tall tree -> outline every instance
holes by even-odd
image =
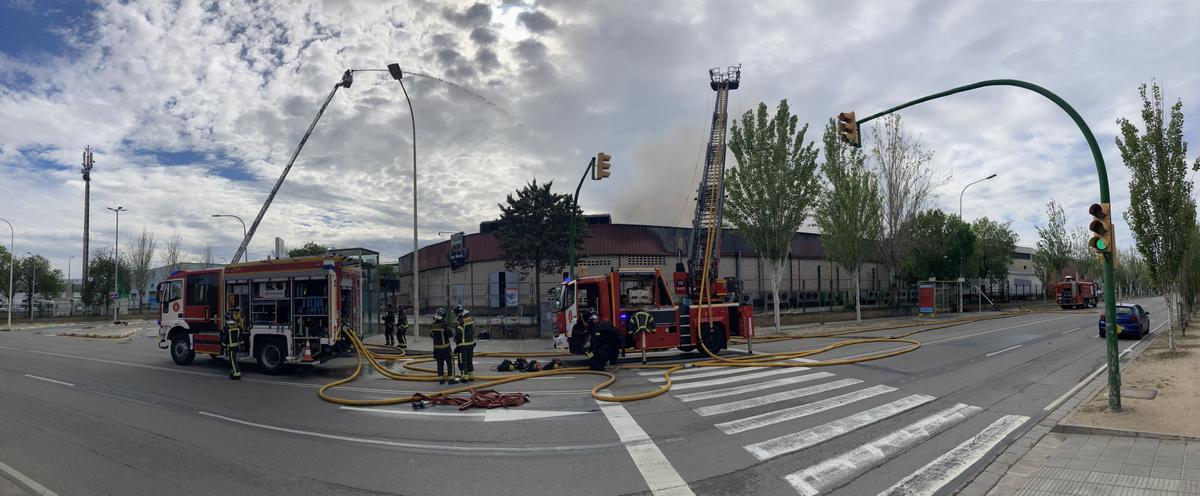
[[[9,294],[10,263],[14,262],[10,256],[10,252],[6,246],[0,245],[0,295],[3,296],[6,303],[12,298],[12,294]],[[12,273],[13,281],[13,292],[17,291],[15,268]],[[17,265],[19,266],[19,261]]]
[[[929,165],[933,157],[933,152],[925,149],[918,137],[913,136],[904,129],[899,114],[892,114],[885,117],[882,132],[876,127],[871,139],[870,154],[873,169],[877,177],[882,201],[882,228],[881,257],[888,266],[893,278],[893,304],[896,300],[895,282],[906,256],[913,254],[910,244],[911,239],[905,229],[917,214],[927,207],[932,191],[950,178],[938,175]]]
[[[202,264],[209,265],[214,263],[213,248],[211,244],[207,244],[202,247],[199,255],[199,259]]]
[[[826,126],[823,138],[825,160],[821,167],[825,180],[825,190],[818,201],[814,217],[821,232],[821,244],[826,256],[854,274],[856,321],[861,324],[860,273],[863,264],[870,260],[876,251],[882,231],[882,202],[876,177],[865,165],[865,158],[860,149],[846,146],[840,139],[836,124],[831,120]]]
[[[912,252],[901,266],[901,273],[905,282],[914,282],[932,277],[940,279],[957,279],[960,261],[968,258],[975,252],[976,238],[970,226],[955,215],[948,215],[939,209],[921,211],[905,228],[909,231],[911,238],[910,244]]]
[[[162,263],[170,268],[172,272],[179,269],[180,262],[183,262],[182,257],[182,237],[177,231],[167,238],[165,243]]]
[[[1039,264],[1048,271],[1043,276],[1042,284],[1044,289],[1049,282],[1047,279],[1057,280],[1062,275],[1062,271],[1073,261],[1073,243],[1067,232],[1065,211],[1055,200],[1051,199],[1047,204],[1047,224],[1043,226],[1034,226],[1039,235],[1034,256],[1035,265]]]
[[[993,283],[1007,279],[1009,266],[1012,261],[1018,236],[1012,229],[1010,221],[1002,223],[984,217],[974,221],[971,225],[971,229],[977,240],[973,256],[971,257],[970,274],[976,277]]]
[[[320,244],[312,241],[308,241],[302,246],[298,248],[288,249],[288,257],[297,257],[322,255],[332,250],[333,247]]]
[[[111,300],[109,296],[114,288],[114,266],[118,272],[117,289],[118,293],[128,293],[131,286],[131,275],[128,263],[123,257],[118,261],[114,256],[113,249],[97,249],[92,254],[89,261],[88,279],[85,283],[85,303],[92,307],[102,307],[107,314]]]
[[[570,222],[575,221],[575,244],[577,253],[582,253],[583,239],[586,235],[586,225],[581,210],[575,206],[571,195],[551,192],[552,181],[539,185],[535,179],[514,193],[507,195],[505,203],[498,205],[501,211],[500,222],[496,235],[504,254],[506,269],[518,269],[523,273],[534,272],[534,302],[539,304],[542,299],[540,277],[542,273],[558,273],[568,264],[568,251]],[[541,311],[535,311],[536,319],[540,325]]]
[[[28,296],[32,295],[31,302],[41,299],[52,299],[58,297],[64,289],[63,275],[61,269],[53,269],[47,259],[40,255],[32,255],[17,260],[14,275],[14,291],[22,291]],[[32,315],[34,305],[28,305],[29,314]],[[6,290],[7,290],[7,272],[4,273]]]
[[[1191,195],[1193,184],[1187,176],[1187,144],[1183,138],[1183,104],[1179,99],[1170,109],[1169,122],[1165,118],[1161,88],[1154,82],[1148,95],[1145,83],[1138,89],[1143,102],[1141,114],[1144,128],[1142,133],[1126,118],[1119,119],[1120,133],[1115,140],[1125,165],[1130,169],[1130,206],[1124,215],[1137,246],[1159,287],[1166,291],[1170,302],[1168,336],[1171,350],[1176,351],[1174,332],[1177,327],[1183,329],[1179,307],[1185,256],[1188,252],[1196,220],[1196,205]],[[1200,171],[1200,159],[1196,159],[1191,169]]]
[[[774,304],[774,324],[777,331],[780,325],[779,285],[786,268],[792,240],[812,210],[820,185],[817,175],[817,150],[813,142],[804,143],[808,125],[798,128],[798,117],[791,114],[786,100],[781,100],[773,117],[769,115],[765,103],[760,103],[755,111],[747,111],[742,117],[741,126],[735,120],[730,131],[729,147],[737,160],[737,166],[731,170],[726,184],[728,202],[725,206],[725,217],[768,265]]]
[[[1089,245],[1089,241],[1092,235],[1084,226],[1077,226],[1071,237],[1071,264],[1082,279],[1089,280],[1102,280],[1104,275],[1102,274],[1103,264]]]
[[[151,270],[157,245],[157,240],[154,234],[149,232],[144,226],[140,235],[128,241],[128,246],[126,251],[130,267],[133,286],[138,293],[138,309],[141,310],[144,302],[148,302],[148,292],[146,288],[150,281]]]

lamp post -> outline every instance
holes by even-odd
[[[114,302],[113,317],[114,323],[118,323],[119,297],[119,287],[118,283],[119,277],[119,216],[120,212],[129,210],[121,206],[116,207],[118,208],[106,207],[110,210],[115,212],[116,216],[114,247]]]
[[[412,138],[413,172],[413,245],[412,252],[413,288],[412,304],[413,310],[413,337],[419,336],[420,323],[419,319],[420,311],[419,301],[418,224],[418,179],[417,156],[415,113],[409,96],[403,82],[403,73],[398,63],[387,64],[387,70],[394,80],[399,82],[409,108]]]
[[[962,210],[963,199],[966,189],[975,184],[997,177],[997,174],[994,173],[985,178],[977,180],[967,184],[960,193],[959,212],[959,220],[964,222]],[[959,293],[959,313],[963,314],[963,284],[964,280],[963,269],[963,259],[961,254],[960,257]],[[979,298],[982,299],[982,293]],[[980,303],[980,310],[981,308],[981,301]]]
[[[36,282],[37,268],[35,263],[31,263],[31,271],[32,273],[30,283],[30,290],[28,295],[30,315],[30,322],[34,322],[34,309],[35,307],[34,294],[36,290]],[[34,254],[27,252],[28,256],[31,260]]]
[[[71,279],[71,270],[72,266],[73,256],[70,256],[68,262],[68,276],[66,280],[67,289],[68,305],[68,316],[73,316],[73,295]]]
[[[243,230],[243,240],[246,235],[246,226],[243,220],[239,216],[230,214],[212,214],[211,217],[215,218],[224,217],[228,217],[237,219],[241,223]]]
[[[12,312],[13,302],[12,300],[14,295],[13,290],[13,275],[15,267],[15,231],[10,222],[0,217],[0,220],[6,223],[10,229],[10,245],[9,249],[10,259],[10,268],[7,304],[8,309],[7,316],[7,329],[12,331]]]

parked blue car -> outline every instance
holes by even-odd
[[[1140,305],[1127,303],[1116,304],[1116,311],[1118,330],[1118,338],[1130,337],[1140,339],[1149,334],[1151,329],[1150,325],[1149,312],[1145,311]],[[1106,315],[1102,312],[1098,324],[1100,338],[1106,337]]]

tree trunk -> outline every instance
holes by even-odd
[[[861,283],[860,278],[861,266],[854,271],[855,277],[855,298],[856,320],[857,324],[861,325],[862,321],[860,295],[860,289]]]
[[[540,264],[534,266],[534,281],[533,298],[535,318],[534,321],[540,331],[541,318],[540,303],[541,303],[540,296]]]
[[[781,332],[780,315],[779,290],[780,281],[782,274],[783,262],[776,260],[771,261],[770,275],[773,298],[774,329],[777,335]]]
[[[1177,320],[1179,319],[1177,303],[1177,288],[1172,288],[1168,293],[1168,303],[1169,309],[1168,316],[1169,320],[1168,325],[1168,331],[1169,349],[1172,353],[1176,351],[1175,335],[1174,333]]]

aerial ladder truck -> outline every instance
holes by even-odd
[[[642,340],[622,339],[626,350],[656,350],[676,348],[686,352],[695,350],[701,345],[714,354],[727,347],[730,336],[749,336],[753,334],[752,307],[733,297],[726,282],[718,277],[722,231],[729,91],[738,89],[740,82],[740,66],[710,69],[710,87],[717,93],[703,175],[698,188],[687,263],[677,264],[675,273],[668,279],[660,268],[619,268],[606,274],[564,280],[556,303],[555,324],[557,333],[566,335],[571,353],[582,354],[589,349],[587,332],[577,332],[579,320],[594,314],[600,322],[609,322],[624,337],[628,330],[626,322],[631,315],[643,309],[651,313],[656,329]]]

